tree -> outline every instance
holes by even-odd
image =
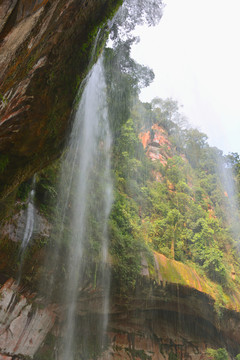
[[[205,269],[207,273],[210,278],[214,281],[216,281],[222,284],[226,283],[226,278],[227,272],[226,274],[226,269],[223,263],[223,254],[216,245],[214,247],[206,249],[205,250],[205,260],[203,265],[204,271]],[[216,359],[222,359],[220,357]]]
[[[190,129],[185,132],[185,153],[191,165],[195,168],[199,167],[200,162],[202,153],[201,154],[202,149],[203,149],[208,146],[207,141],[208,138],[207,135],[201,132],[196,129]]]
[[[162,0],[125,0],[114,20],[114,23],[111,29],[110,38],[114,41],[122,41],[126,40],[137,25],[141,25],[146,24],[149,26],[155,26],[160,20],[162,16],[164,6]]]
[[[114,138],[118,137],[122,125],[130,116],[130,111],[133,105],[134,100],[137,96],[141,88],[148,86],[154,78],[154,74],[152,70],[145,66],[140,65],[131,58],[130,54],[131,46],[134,39],[130,39],[125,42],[121,42],[113,49],[109,48],[105,49],[104,56],[104,61],[108,98],[108,105],[110,117],[110,123]]]
[[[228,359],[228,354],[226,350],[227,349],[221,348],[220,348],[216,350],[214,349],[208,349],[207,352],[208,358],[210,358],[216,360],[228,360],[229,358]]]
[[[171,209],[167,215],[166,223],[167,223],[170,236],[171,240],[171,255],[174,260],[175,258],[175,244],[179,228],[181,218],[181,214],[180,213],[177,209],[173,209],[172,211]]]
[[[149,85],[154,78],[154,74],[152,70],[145,66],[139,64],[132,59],[130,55],[132,45],[139,40],[132,33],[136,25],[141,25],[145,23],[149,25],[156,25],[161,20],[163,5],[161,0],[125,0],[117,15],[115,17],[110,31],[111,47],[105,48],[105,67],[109,105],[110,121],[112,130],[114,137],[118,137],[120,126],[130,117],[130,108],[132,108],[133,102],[141,88]]]
[[[229,153],[229,154],[225,156],[225,162],[228,167],[234,168],[235,171],[239,172],[240,170],[240,157],[238,153],[234,153],[233,152]]]
[[[160,125],[164,127],[169,133],[175,132],[175,133],[179,130],[188,126],[187,120],[186,119],[179,111],[179,106],[178,102],[170,98],[168,98],[164,100],[160,98],[156,97],[151,102],[151,106],[156,118],[156,122]]]

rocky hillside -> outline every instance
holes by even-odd
[[[223,359],[233,359],[240,351],[239,327],[240,323],[240,293],[238,256],[234,234],[229,229],[228,217],[224,217],[228,204],[225,187],[221,183],[219,175],[212,179],[212,167],[207,165],[209,160],[206,153],[212,154],[213,149],[206,143],[200,151],[204,151],[204,176],[195,165],[192,148],[189,153],[177,143],[178,127],[171,131],[160,121],[153,117],[154,124],[143,125],[142,119],[139,115],[140,108],[135,108],[130,119],[122,126],[120,135],[114,146],[115,199],[109,225],[111,245],[109,263],[112,273],[109,319],[107,332],[108,342],[102,355],[97,338],[97,323],[103,318],[102,309],[103,294],[96,282],[96,258],[94,237],[90,239],[88,253],[89,271],[84,288],[79,293],[78,309],[79,339],[82,331],[89,325],[92,333],[85,345],[79,340],[79,352],[83,351],[84,346],[92,350],[92,359],[196,359],[214,359],[223,352]],[[32,183],[26,183],[21,186],[17,194],[18,204],[14,216],[6,219],[1,238],[1,268],[2,284],[10,277],[1,289],[2,354],[10,359],[17,354],[19,359],[34,355],[34,359],[54,359],[54,349],[61,336],[61,325],[65,308],[58,300],[63,289],[61,285],[64,275],[66,244],[62,244],[59,278],[54,286],[55,300],[46,305],[44,300],[48,295],[49,288],[39,289],[38,284],[41,277],[49,278],[51,269],[45,267],[44,259],[47,249],[53,249],[55,242],[52,232],[53,222],[52,204],[56,198],[56,182],[58,163],[38,173],[36,188],[37,224],[24,262],[21,284],[17,284],[12,278],[18,279],[19,267],[18,255],[25,212],[24,205]],[[210,189],[209,178],[215,183]],[[157,115],[159,109],[150,111]],[[149,118],[146,112],[144,118]]]
[[[237,206],[237,193],[233,192],[233,183],[229,187],[230,169],[228,158],[224,157],[221,151],[208,145],[206,135],[194,129],[183,127],[176,103],[171,100],[164,101],[160,99],[150,104],[137,103],[132,111],[131,118],[123,125],[116,141],[114,155],[114,166],[116,170],[116,195],[110,223],[112,244],[111,251],[115,263],[114,274],[122,289],[126,286],[135,288],[137,296],[141,293],[141,281],[135,276],[139,272],[154,284],[150,291],[146,293],[146,302],[143,306],[147,307],[154,292],[153,307],[147,313],[163,311],[157,322],[165,321],[164,309],[176,321],[175,336],[171,330],[162,330],[162,334],[170,333],[171,342],[176,345],[176,337],[187,340],[195,334],[198,341],[191,339],[198,349],[194,356],[189,348],[185,353],[183,342],[178,343],[180,348],[173,353],[180,359],[187,359],[189,355],[194,359],[208,358],[203,346],[225,348],[233,355],[239,352],[239,341],[233,328],[238,328],[240,301],[238,233],[239,214]],[[154,350],[150,358],[165,358]],[[215,332],[220,343],[210,344],[209,339],[215,338]],[[184,334],[183,328],[191,329],[191,335]],[[150,320],[151,329],[155,329],[154,320]],[[204,332],[207,339],[199,341]],[[199,325],[187,325],[189,320]],[[206,327],[204,331],[200,330],[202,326]],[[213,333],[207,335],[208,329]]]
[[[114,200],[108,226],[109,252],[106,265],[111,274],[108,313],[103,312],[105,297],[101,283],[99,232],[94,202],[101,193],[101,182],[88,179],[95,195],[89,216],[86,221],[87,246],[84,250],[85,271],[81,287],[77,288],[76,320],[75,329],[78,339],[75,351],[77,359],[105,360],[109,359],[150,360],[219,360],[240,359],[240,300],[239,225],[238,197],[240,160],[236,155],[225,157],[221,151],[208,145],[206,135],[186,125],[175,101],[156,99],[149,103],[141,103],[138,98],[139,89],[151,81],[154,75],[149,69],[134,62],[130,57],[131,39],[124,43],[118,39],[111,49],[105,49],[104,59],[107,87],[107,98],[112,136],[111,170],[114,186]],[[61,346],[64,335],[64,320],[69,304],[61,300],[67,289],[67,256],[69,252],[68,236],[71,231],[67,221],[64,230],[56,209],[59,196],[58,182],[61,160],[52,161],[60,155],[71,121],[70,117],[76,93],[89,68],[89,60],[95,60],[104,43],[106,20],[113,13],[121,1],[102,0],[96,1],[58,0],[52,1],[0,0],[0,117],[0,191],[5,200],[1,202],[0,257],[0,360],[55,360],[61,358]],[[34,220],[29,244],[23,252],[22,244],[33,212]],[[106,333],[99,335],[106,315],[108,319]],[[67,218],[72,216],[72,203],[67,202]],[[66,236],[59,242],[59,227]],[[235,176],[230,182],[232,170]]]

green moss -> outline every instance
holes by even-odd
[[[162,266],[161,262],[159,262],[160,272],[166,280],[173,283],[177,283],[181,284],[186,285],[187,283],[185,278],[181,276],[181,274],[177,269],[172,262],[168,260],[167,262],[167,266],[165,267]]]
[[[28,196],[31,189],[32,180],[28,181],[30,180],[24,182],[18,187],[16,196],[19,200],[24,202],[27,201]]]
[[[144,350],[137,350],[133,349],[125,348],[125,351],[131,355],[132,359],[149,360],[151,360],[152,359],[152,355],[148,355]]]
[[[8,99],[5,98],[4,95],[3,96],[0,92],[0,99],[3,103],[5,106],[8,102]]]
[[[8,155],[2,154],[0,154],[0,173],[3,173],[9,162],[9,158]]]
[[[112,19],[121,5],[122,5],[123,1],[124,0],[112,0],[110,1],[109,1],[107,6],[106,9],[106,14],[107,14],[104,20],[105,23],[108,19]]]
[[[206,354],[207,355],[209,359],[220,360],[227,360],[229,359],[228,354],[226,350],[227,349],[221,348],[220,348],[216,350],[214,349],[207,349]]]
[[[216,313],[217,313],[218,317],[221,318],[223,313],[223,310],[227,305],[230,299],[227,297],[222,288],[221,285],[218,285],[217,287],[216,296],[216,300],[214,304],[214,308]]]
[[[36,177],[36,194],[35,192],[36,205],[42,214],[51,220],[54,212],[55,206],[57,199],[57,186],[59,173],[60,161],[58,160],[54,162],[54,163],[38,173]]]
[[[168,360],[178,360],[178,358],[176,354],[172,352],[171,352],[168,357]]]

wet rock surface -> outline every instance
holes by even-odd
[[[6,196],[17,185],[57,157],[65,139],[69,126],[69,120],[73,103],[79,85],[87,73],[92,46],[99,29],[104,23],[119,1],[103,0],[96,1],[60,0],[51,1],[47,0],[2,0],[0,4],[0,145],[0,197]],[[99,35],[100,44],[104,36]]]
[[[11,359],[14,355],[28,356],[32,357],[43,342],[48,332],[50,331],[54,324],[56,316],[53,305],[51,306],[40,308],[33,302],[34,294],[28,294],[28,298],[20,293],[20,289],[16,284],[13,279],[9,279],[0,289],[0,354],[0,359]]]
[[[101,359],[107,359],[112,352],[112,359],[133,359],[136,357],[142,359],[169,359],[171,353],[175,355],[177,359],[194,359],[198,360],[206,358],[206,348],[220,348],[225,347],[232,356],[239,353],[239,349],[240,339],[235,336],[238,331],[229,331],[233,325],[233,329],[238,329],[240,323],[239,314],[229,311],[224,312],[220,321],[218,315],[214,313],[212,300],[204,295],[182,287],[175,287],[169,284],[165,289],[156,288],[150,291],[148,295],[139,293],[137,299],[133,298],[121,305],[121,301],[115,300],[115,311],[110,318],[108,335],[110,340],[110,346]],[[128,310],[123,310],[125,306]]]
[[[0,229],[0,238],[7,237],[10,241],[17,242],[21,242],[24,236],[25,229],[26,225],[27,211],[27,207],[26,209],[22,209],[12,216],[11,221],[6,221]],[[44,216],[42,216],[40,212],[35,209],[35,221],[32,238],[38,237],[46,240],[49,239],[51,226]]]
[[[125,297],[113,296],[110,303],[108,328],[106,336],[108,340],[104,352],[96,358],[100,360],[111,359],[139,359],[160,360],[175,356],[180,359],[185,360],[189,359],[198,360],[206,358],[206,349],[225,347],[231,356],[238,354],[240,347],[240,340],[239,335],[240,321],[239,314],[233,311],[225,310],[220,318],[214,310],[214,301],[204,294],[193,289],[168,283],[164,287],[156,284],[145,283],[138,287],[137,293]],[[28,356],[32,357],[37,353],[38,358],[44,357],[48,353],[54,353],[59,339],[62,335],[61,322],[64,317],[64,308],[55,304],[44,306],[39,303],[35,294],[23,290],[10,278],[0,289],[0,359],[23,359]],[[86,325],[90,323],[92,331],[88,340],[94,350],[96,338],[97,322],[101,322],[102,296],[101,291],[90,286],[84,290],[80,297],[81,301],[78,304],[78,330],[80,335]],[[45,343],[47,335],[54,339],[51,344]],[[81,348],[81,338],[79,334],[79,343]]]

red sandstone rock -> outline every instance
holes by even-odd
[[[139,134],[139,138],[142,142],[144,149],[145,149],[147,145],[148,145],[151,140],[150,135],[150,131],[148,131],[144,133],[145,132],[143,132]]]
[[[168,136],[166,132],[163,128],[156,124],[155,123],[152,127],[153,133],[153,139],[151,139],[150,132],[151,131],[143,132],[139,133],[139,138],[142,142],[144,149],[147,148],[147,154],[149,158],[153,161],[159,160],[164,166],[167,164],[167,160],[172,157],[172,146],[168,138]]]
[[[9,279],[2,287],[0,290],[0,348],[2,353],[11,354],[20,354],[32,357],[43,342],[48,332],[50,331],[54,324],[56,316],[53,305],[45,308],[40,309],[33,305],[32,301],[28,302],[27,298],[18,294],[18,288],[13,279]],[[12,358],[6,357],[7,360]]]
[[[0,354],[0,360],[12,360],[12,357],[8,357],[10,356]],[[17,359],[16,358],[16,360],[17,360]]]

